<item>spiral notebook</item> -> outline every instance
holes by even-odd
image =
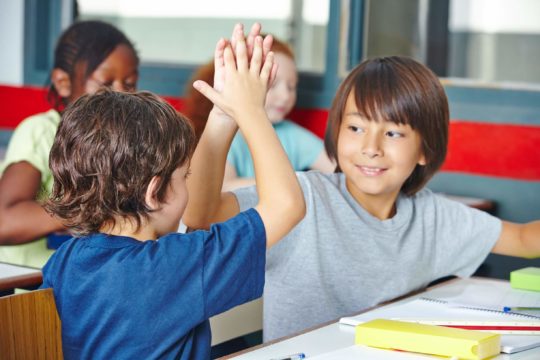
[[[540,346],[540,313],[536,312],[505,313],[502,309],[506,306],[540,306],[540,293],[523,291],[512,289],[508,283],[495,280],[491,281],[477,281],[473,278],[451,285],[431,290],[414,299],[385,306],[360,315],[340,319],[340,323],[353,326],[377,318],[396,319],[400,320],[444,325],[443,321],[456,325],[463,324],[475,326],[482,324],[486,326],[501,326],[509,330],[514,326],[519,329],[528,328],[530,332],[523,332],[519,336],[517,332],[511,334],[505,333],[501,336],[501,353],[513,353]]]

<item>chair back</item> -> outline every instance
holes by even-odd
[[[61,339],[61,323],[57,312],[52,289],[43,289],[15,295],[0,297],[0,359],[63,359]]]

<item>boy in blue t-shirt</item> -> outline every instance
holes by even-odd
[[[231,44],[222,39],[217,43],[215,55],[217,74],[214,89],[200,81],[193,85],[219,106],[210,116],[235,128],[238,124],[248,140],[254,158],[261,201],[256,206],[223,223],[214,224],[209,230],[182,234],[175,233],[188,201],[187,180],[195,136],[188,120],[156,96],[146,92],[132,94],[104,91],[81,97],[66,110],[51,151],[50,164],[54,179],[53,193],[45,207],[77,235],[59,248],[43,269],[44,279],[43,288],[52,287],[62,326],[63,353],[66,359],[209,359],[211,338],[208,318],[243,303],[261,296],[264,283],[265,248],[275,243],[300,221],[305,211],[303,196],[295,175],[266,116],[263,106],[266,90],[275,70],[272,53],[267,53],[271,39],[259,37],[260,25],[254,25],[246,46],[242,25],[236,25]],[[213,151],[210,144],[203,151]]]

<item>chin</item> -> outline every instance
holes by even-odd
[[[283,121],[285,119],[281,118],[277,118],[279,119],[273,118],[269,118],[270,122],[273,124],[275,124]]]

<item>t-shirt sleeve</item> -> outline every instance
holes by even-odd
[[[9,165],[26,160],[29,163],[43,174],[48,172],[48,151],[50,140],[48,135],[49,129],[46,119],[38,116],[29,118],[24,121],[14,130],[7,149],[5,158],[0,169],[2,173]],[[44,149],[46,155],[44,157]]]
[[[248,146],[240,132],[235,135],[227,156],[227,162],[231,164],[234,167],[238,177],[254,177],[254,171],[252,163],[252,158]]]
[[[205,295],[206,313],[208,317],[221,313],[233,307],[252,300],[262,296],[264,281],[266,242],[266,235],[264,225],[256,209],[250,209],[223,223],[212,225],[210,229],[210,235],[204,244],[204,252],[203,287]]]
[[[435,266],[436,276],[440,277],[450,275],[465,277],[471,276],[482,263],[493,248],[500,235],[502,227],[501,220],[485,212],[442,197],[435,195],[435,205],[437,234],[439,238],[435,240],[436,247],[435,251],[436,257]]]
[[[258,202],[258,195],[256,190],[256,186],[249,186],[247,187],[239,188],[233,191],[233,192],[237,199],[239,205],[240,211],[244,211],[250,208],[254,208]]]

